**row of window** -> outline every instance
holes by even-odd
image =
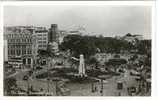
[[[38,34],[38,36],[47,36],[47,34]]]
[[[38,45],[38,47],[42,47],[41,48],[43,47],[46,48],[48,46],[46,45]]]
[[[18,55],[16,56],[27,54],[32,54],[32,50],[29,49],[29,50],[24,49],[26,50],[22,50],[18,49],[16,50],[10,49],[12,50],[8,50],[8,55]]]
[[[7,38],[31,38],[31,35],[29,34],[22,34],[18,33],[20,34],[9,34],[8,33]]]
[[[20,43],[18,42],[26,42],[31,43],[32,41],[32,39],[8,39],[8,42],[14,43],[16,42]]]
[[[23,59],[23,64],[31,64],[31,58],[27,58],[29,59]],[[26,62],[26,60],[27,60],[27,61]]]
[[[47,41],[38,41],[38,43],[45,43],[46,45]]]
[[[47,40],[47,38],[45,37],[41,38],[38,38],[38,40]]]
[[[33,36],[29,34],[7,34],[7,36],[6,34],[7,38],[31,38]],[[44,33],[40,34],[37,34],[38,36],[47,37],[47,34],[42,34]]]
[[[25,49],[25,50],[33,47],[31,46],[33,45],[10,45],[9,44],[8,49]]]

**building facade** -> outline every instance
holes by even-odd
[[[48,36],[48,40],[49,44],[51,42],[57,42],[58,43],[59,42],[58,38],[59,40],[58,36],[59,38],[59,33],[57,24],[51,24],[51,28],[49,30]]]
[[[48,41],[48,31],[45,29],[38,29],[35,31],[37,40],[38,48],[40,50],[46,50],[47,49]]]
[[[5,33],[4,33],[8,42],[7,45],[8,43],[8,51],[5,52],[8,52],[8,61],[11,61],[11,59],[20,58],[22,61],[23,66],[31,68],[32,66],[33,61],[32,56],[32,54],[33,40],[32,36],[34,32],[34,29],[31,27],[9,27],[5,29]]]

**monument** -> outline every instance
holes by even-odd
[[[81,53],[80,57],[79,66],[78,72],[79,70],[79,74],[81,77],[85,76],[85,68],[84,57]]]

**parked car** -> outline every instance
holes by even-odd
[[[134,70],[131,70],[130,73],[130,75],[135,76],[140,76],[142,74]]]

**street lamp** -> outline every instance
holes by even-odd
[[[26,74],[23,79],[24,80],[27,82],[27,95],[31,94],[29,92],[29,78]]]
[[[53,78],[52,81],[55,81],[55,95],[58,96],[58,86],[57,85],[58,81],[62,80],[58,78]]]

